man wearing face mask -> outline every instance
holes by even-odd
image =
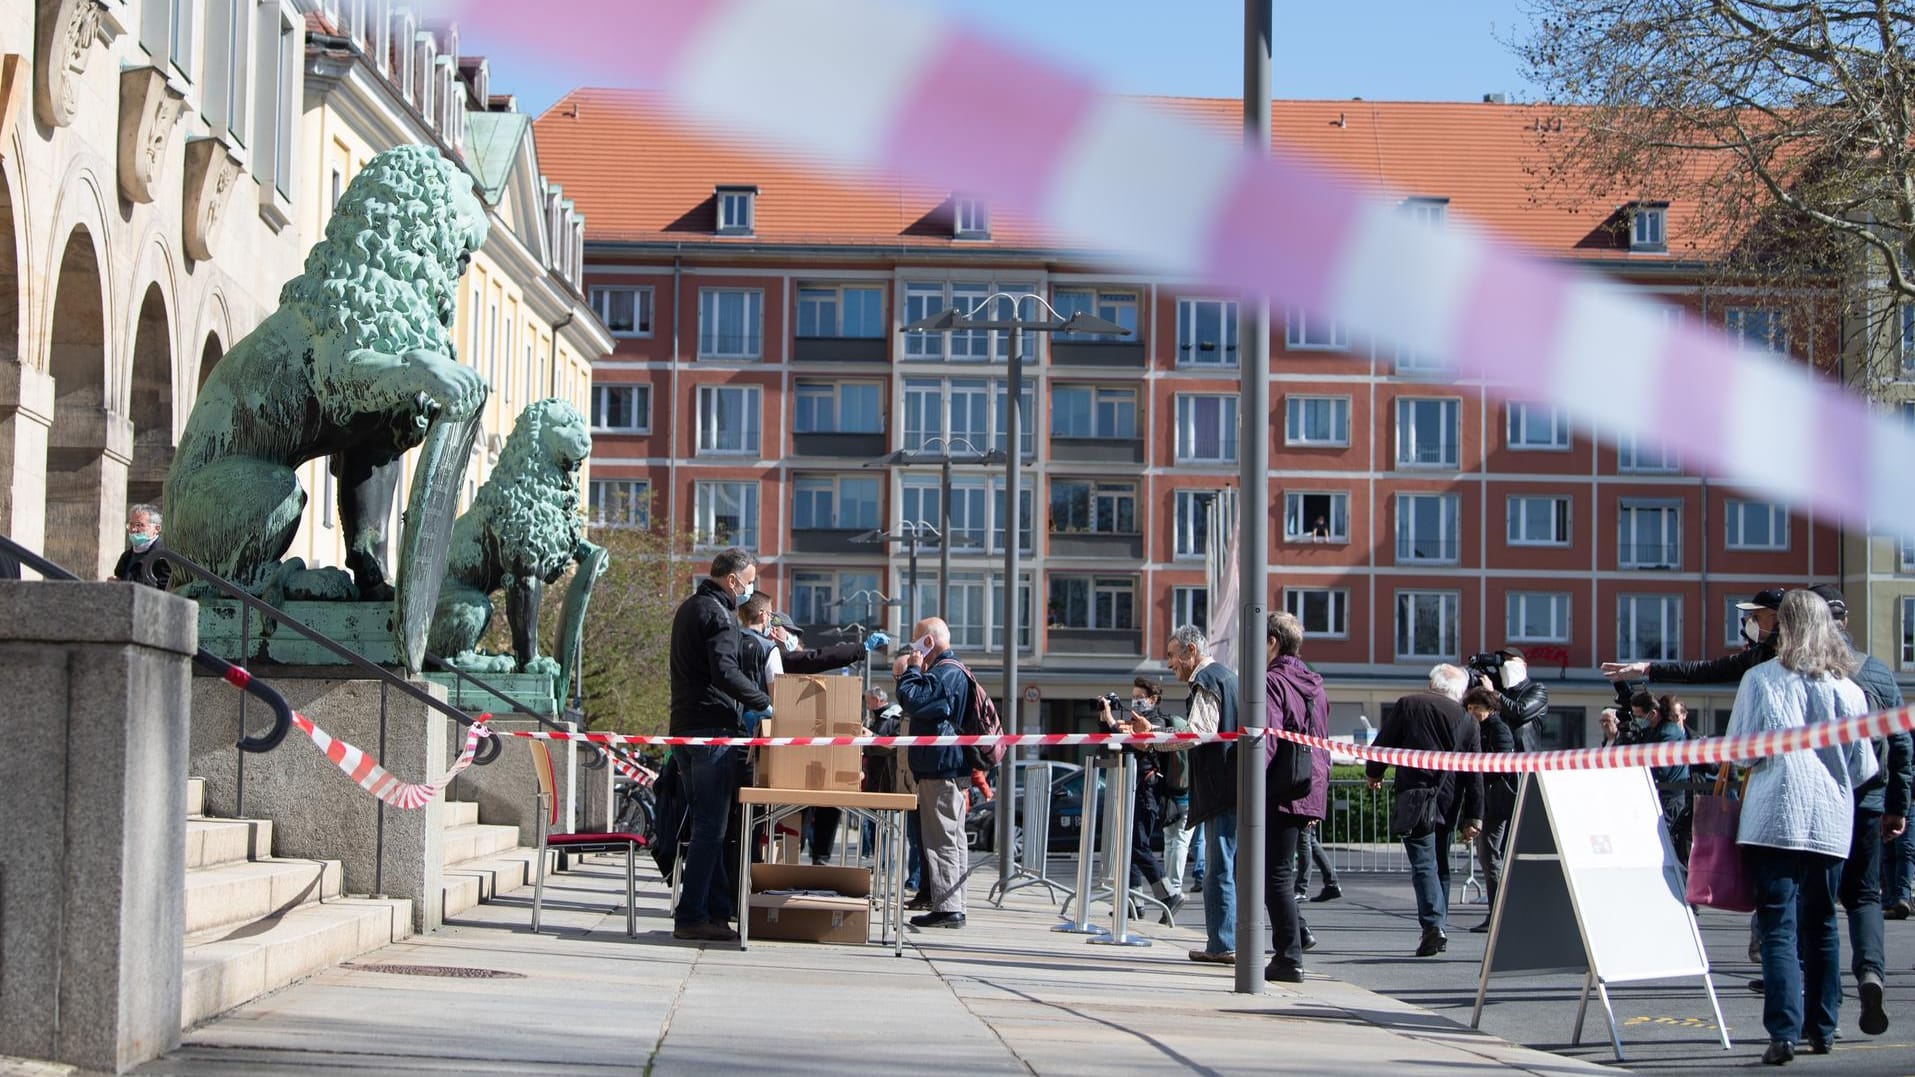
[[[1538,722],[1548,714],[1548,694],[1545,685],[1527,677],[1526,659],[1520,649],[1507,648],[1497,653],[1504,659],[1499,675],[1494,678],[1478,673],[1474,687],[1486,688],[1496,697],[1496,715],[1512,734],[1516,751],[1535,751],[1538,745]]]
[[[144,553],[159,539],[162,525],[162,514],[156,506],[149,504],[136,504],[128,509],[127,526],[128,547],[120,556],[113,571],[112,580],[130,582],[145,582],[135,564],[135,560]],[[170,581],[170,564],[164,560],[156,560],[150,567],[155,587],[166,591]]]
[[[674,614],[670,645],[670,733],[675,736],[737,736],[770,712],[770,700],[754,671],[748,671],[740,658],[742,632],[734,612],[753,595],[758,571],[755,555],[734,547],[715,556],[708,576]],[[698,941],[735,941],[738,937],[727,921],[733,916],[731,882],[723,853],[739,780],[741,746],[682,746],[673,751],[681,769],[691,836],[683,865],[680,899],[675,911],[674,938]]]
[[[1162,860],[1151,845],[1163,815],[1163,792],[1167,780],[1160,762],[1168,753],[1126,748],[1137,760],[1129,885],[1133,888],[1149,886],[1166,908],[1161,922],[1171,925],[1176,912],[1186,901],[1184,894],[1170,886]],[[1154,710],[1151,695],[1152,682],[1139,676],[1134,683],[1126,714],[1120,715],[1111,708],[1114,695],[1101,697],[1099,720],[1106,732],[1128,732],[1131,717],[1153,718]]]
[[[1719,658],[1685,662],[1659,662],[1603,663],[1602,672],[1611,681],[1647,679],[1652,681],[1695,684],[1718,683],[1738,683],[1746,671],[1776,656],[1775,626],[1784,591],[1780,589],[1765,589],[1756,594],[1752,600],[1737,604],[1744,617],[1741,629],[1746,645],[1742,650]]]

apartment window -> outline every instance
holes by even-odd
[[[909,324],[939,313],[949,306],[943,284],[919,283],[907,283],[905,287],[905,305],[904,322]],[[910,332],[904,334],[904,351],[907,358],[941,359],[944,355],[945,333]]]
[[[1208,588],[1180,586],[1172,588],[1172,627],[1193,625],[1209,632]]]
[[[883,418],[881,402],[882,386],[874,382],[841,382],[798,380],[794,390],[794,432],[799,434],[822,433],[883,433]]]
[[[152,58],[162,67],[168,64],[189,82],[194,79],[193,56],[194,33],[193,18],[197,4],[196,0],[149,0],[142,8],[141,44]]]
[[[245,112],[247,96],[248,44],[251,40],[249,19],[257,0],[211,0],[208,10],[208,48],[205,93],[206,116],[213,133],[220,134],[241,145],[245,144]],[[167,4],[152,4],[147,11],[166,10]],[[337,189],[344,184],[341,175],[337,180],[333,204],[337,204]]]
[[[1393,352],[1393,367],[1398,376],[1441,374],[1446,370],[1446,365],[1436,353],[1413,349],[1398,345]]]
[[[971,198],[955,198],[954,213],[954,234],[956,238],[973,239],[990,239],[990,220],[988,206],[983,200]]]
[[[1299,620],[1307,636],[1338,638],[1347,638],[1348,592],[1343,589],[1315,588],[1286,588],[1284,594],[1285,609]]]
[[[1049,589],[1049,626],[1056,628],[1103,630],[1126,630],[1135,628],[1136,577],[1119,576],[1076,576],[1052,575]]]
[[[701,453],[755,455],[760,451],[761,389],[756,386],[700,386],[698,393],[698,448]]]
[[[594,387],[592,391],[592,428],[596,431],[624,433],[646,433],[650,432],[651,404],[651,387],[647,385],[608,385]]]
[[[1341,492],[1286,492],[1284,496],[1284,539],[1293,542],[1348,542],[1348,494]]]
[[[1568,423],[1559,408],[1531,403],[1510,403],[1508,407],[1508,444],[1511,449],[1522,451],[1549,450],[1566,450],[1570,444]]]
[[[1208,463],[1235,463],[1238,458],[1238,400],[1237,396],[1180,394],[1176,398],[1176,457],[1179,462]]]
[[[1740,648],[1746,645],[1747,641],[1741,634],[1742,620],[1748,615],[1739,608],[1739,603],[1751,601],[1752,595],[1743,594],[1730,596],[1725,599],[1725,613],[1723,621],[1725,627],[1724,645],[1731,648]]]
[[[790,617],[799,625],[841,625],[860,624],[873,631],[883,626],[884,610],[874,604],[879,578],[875,572],[843,572],[795,571],[792,576]]]
[[[1459,521],[1459,497],[1454,494],[1399,494],[1396,498],[1397,520],[1397,562],[1402,563],[1454,563],[1458,557],[1460,546]]]
[[[1619,568],[1674,569],[1680,565],[1680,504],[1675,502],[1622,499],[1619,509]]]
[[[593,524],[603,526],[621,526],[649,529],[650,482],[643,480],[596,480],[589,482],[589,517]]]
[[[1740,307],[1727,309],[1725,313],[1725,328],[1728,333],[1739,341],[1745,349],[1784,352],[1787,346],[1786,320],[1783,312],[1769,308]]]
[[[1309,314],[1297,307],[1286,310],[1286,347],[1292,350],[1343,350],[1348,347],[1347,334],[1342,322]]]
[[[1216,492],[1207,490],[1177,490],[1174,496],[1174,556],[1178,558],[1202,558],[1207,555],[1209,542],[1210,515],[1215,503]]]
[[[1571,542],[1570,521],[1570,501],[1569,497],[1514,495],[1508,498],[1508,542],[1512,545],[1547,545],[1556,546],[1567,545]]]
[[[258,21],[255,48],[255,69],[259,84],[258,107],[255,111],[253,172],[262,186],[289,200],[292,192],[293,148],[296,139],[298,102],[294,90],[300,71],[301,21],[295,22],[294,14],[282,5],[266,5],[266,14]]]
[[[949,529],[953,550],[1000,552],[1003,548],[1005,506],[1000,479],[958,476],[952,482]],[[906,474],[902,488],[901,519],[909,521],[926,521],[942,527],[939,499],[941,491],[939,480],[935,476]],[[1030,551],[1034,548],[1034,493],[1029,482],[1023,482],[1020,489],[1019,545],[1021,550]]]
[[[1459,458],[1460,401],[1454,399],[1398,398],[1397,403],[1397,464],[1401,467],[1457,467]]]
[[[1032,651],[1034,638],[1033,585],[1030,575],[1019,574],[1017,590],[1020,615],[1017,647],[1024,652]],[[991,620],[988,647],[1001,649],[1004,645],[1005,603],[1004,575],[995,574],[990,577]]]
[[[1898,542],[1898,562],[1899,570],[1905,572],[1915,570],[1915,535],[1903,535]]]
[[[1239,307],[1235,301],[1185,299],[1178,304],[1177,340],[1178,346],[1177,365],[1210,366],[1238,366]]]
[[[653,330],[653,289],[649,287],[604,287],[592,287],[589,291],[589,299],[595,314],[614,337],[638,338],[651,337]]]
[[[721,547],[738,546],[750,550],[758,548],[758,486],[756,482],[699,482],[694,484],[695,519],[694,524],[695,541],[700,545]]]
[[[1734,550],[1781,551],[1789,548],[1789,513],[1783,506],[1771,503],[1736,499],[1728,499],[1725,504],[1725,546]]]
[[[1135,389],[1099,386],[1053,384],[1051,393],[1052,411],[1051,435],[1058,438],[1133,440],[1137,438],[1137,394]]]
[[[975,572],[953,573],[944,607],[940,612],[949,629],[952,647],[962,649],[984,649],[989,626],[986,619],[987,592],[984,574]],[[917,609],[929,611],[937,608],[939,579],[934,573],[921,580],[916,595]]]
[[[1631,214],[1631,249],[1639,251],[1666,251],[1666,204],[1652,204],[1636,206]]]
[[[1677,472],[1679,464],[1673,451],[1640,435],[1631,434],[1620,437],[1617,445],[1619,473],[1665,474]]]
[[[1415,223],[1426,226],[1441,226],[1446,224],[1448,199],[1433,197],[1411,197],[1403,200],[1400,204],[1401,212]]]
[[[907,379],[905,386],[904,445],[905,450],[944,449],[966,443],[978,449],[1005,448],[1008,425],[1008,394],[1002,381],[982,379]],[[1020,449],[1023,456],[1035,455],[1034,389],[1027,388],[1022,396],[1023,416],[1020,432]]]
[[[722,234],[749,235],[754,231],[754,206],[757,190],[756,186],[719,186],[716,190],[718,232]]]
[[[1905,426],[1915,428],[1915,402],[1902,402],[1898,407],[1899,417]]]
[[[762,352],[762,292],[757,290],[735,289],[703,289],[700,294],[699,358],[758,360]]]
[[[1348,446],[1351,399],[1345,396],[1308,396],[1290,395],[1285,398],[1285,443],[1294,446]]]
[[[1030,282],[965,281],[961,282],[906,282],[904,321],[907,325],[955,306],[961,314],[986,319],[1037,319],[1040,310]],[[940,333],[914,332],[904,333],[904,355],[910,359],[969,361],[1003,361],[1008,359],[1009,333],[989,330],[960,330]],[[1026,331],[1020,346],[1023,357],[1034,358],[1037,352],[1037,332]],[[1006,295],[987,304],[986,299],[999,292]],[[1009,295],[1029,296],[1013,302]]]
[[[1618,597],[1618,660],[1626,662],[1643,661],[1674,661],[1679,658],[1681,627],[1681,600],[1679,596],[1626,594]]]
[[[1904,303],[1899,306],[1899,352],[1901,368],[1904,376],[1915,374],[1915,303]]]
[[[1082,480],[1052,479],[1051,484],[1050,509],[1050,531],[1054,534],[1137,534],[1135,483],[1113,483]]]
[[[793,525],[794,530],[870,530],[879,527],[879,479],[874,476],[798,476],[793,485],[794,502]]]
[[[1900,601],[1901,624],[1900,639],[1900,664],[1904,669],[1915,667],[1915,597],[1903,597]]]
[[[1060,318],[1066,319],[1080,312],[1094,315],[1122,326],[1126,331],[1120,340],[1136,340],[1139,302],[1138,293],[1131,291],[1116,291],[1082,288],[1057,288],[1053,295],[1053,304]],[[1057,341],[1106,341],[1114,338],[1107,334],[1060,332],[1053,335]]]
[[[875,339],[884,337],[883,290],[875,286],[818,287],[805,286],[798,289],[797,337],[802,338],[842,338]]]
[[[1512,591],[1507,594],[1506,639],[1519,643],[1568,643],[1571,595],[1567,593]]]
[[[1456,592],[1442,591],[1399,591],[1397,595],[1395,645],[1397,661],[1454,659],[1459,656],[1460,595]]]

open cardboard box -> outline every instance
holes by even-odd
[[[748,902],[749,929],[751,938],[861,945],[869,940],[869,898],[872,876],[868,869],[810,865],[760,864],[751,865],[751,892]],[[767,894],[761,891],[789,889],[832,890],[843,896],[832,897]]]

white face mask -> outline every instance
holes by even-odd
[[[1130,701],[1130,708],[1132,712],[1140,715],[1150,713],[1153,708],[1151,702],[1147,699],[1134,699]]]
[[[1752,616],[1743,620],[1741,627],[1741,635],[1750,646],[1759,643],[1761,638],[1761,630]]]
[[[794,652],[800,649],[799,641],[794,637],[786,635],[782,642],[782,647],[787,653]]]
[[[1527,671],[1526,662],[1520,659],[1513,658],[1506,661],[1502,668],[1502,680],[1505,690],[1516,688],[1527,681]]]

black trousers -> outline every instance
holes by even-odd
[[[1138,888],[1159,883],[1165,876],[1160,855],[1152,849],[1152,838],[1159,830],[1162,808],[1159,798],[1147,791],[1140,772],[1135,795],[1135,807],[1131,841],[1132,846],[1129,885]]]
[[[1266,821],[1266,867],[1268,874],[1265,887],[1266,908],[1272,927],[1273,964],[1280,969],[1296,971],[1302,968],[1302,937],[1308,928],[1297,901],[1295,890],[1299,846],[1304,841],[1307,819],[1287,814],[1274,814]]]

